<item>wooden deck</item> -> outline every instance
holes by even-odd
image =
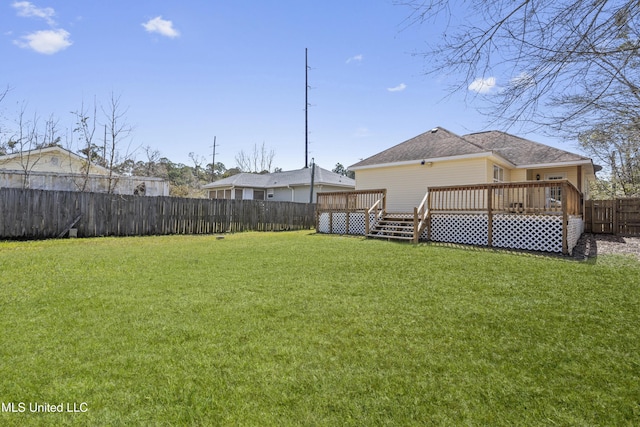
[[[356,233],[369,237],[415,241],[432,240],[433,220],[438,217],[438,226],[442,228],[443,218],[458,218],[480,216],[487,218],[474,223],[474,228],[483,227],[483,230],[467,230],[484,237],[474,240],[494,247],[494,223],[501,227],[500,233],[505,234],[505,218],[519,218],[523,221],[506,221],[515,224],[526,222],[530,224],[541,222],[531,218],[546,218],[564,225],[553,228],[560,230],[563,254],[570,252],[576,232],[575,220],[583,215],[582,193],[567,180],[507,183],[495,183],[459,186],[449,186],[428,188],[423,199],[413,212],[401,215],[387,211],[386,190],[379,190],[333,193],[319,193],[317,207],[317,228],[320,233],[321,215],[329,213],[328,230],[333,230],[334,213],[341,213],[347,222],[339,227],[350,235],[352,229],[363,230]],[[459,220],[449,220],[450,228],[460,228]],[[499,236],[498,240],[502,246],[505,238]],[[354,220],[359,223],[352,228]],[[570,219],[574,226],[569,227]]]

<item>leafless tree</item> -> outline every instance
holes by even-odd
[[[85,105],[83,100],[80,109],[71,113],[75,118],[76,122],[72,132],[77,135],[79,142],[78,152],[84,156],[85,160],[82,170],[82,177],[78,180],[73,180],[80,191],[86,191],[88,183],[92,165],[102,163],[97,151],[97,146],[94,142],[94,136],[96,131],[97,117],[97,107],[95,98],[91,109]],[[71,146],[68,151],[73,151]]]
[[[628,0],[399,0],[395,2],[410,8],[407,24],[430,22],[442,25],[442,35],[424,54],[428,61],[428,73],[460,76],[452,85],[455,90],[481,89],[493,103],[492,117],[511,124],[524,121],[575,136],[577,127],[581,129],[593,122],[594,117],[600,120],[617,120],[620,116],[635,115],[640,108],[639,71],[638,54],[640,50],[640,2]]]
[[[236,162],[237,166],[241,171],[246,172],[260,173],[267,172],[271,172],[274,157],[276,152],[272,149],[267,149],[264,141],[259,148],[256,143],[254,145],[252,153],[245,153],[242,149],[236,156]]]
[[[188,155],[192,162],[194,166],[193,168],[194,172],[195,182],[196,187],[199,187],[200,181],[205,179],[204,175],[205,171],[203,167],[206,163],[206,158],[191,151]]]
[[[3,123],[2,122],[4,119],[0,111],[0,155],[4,155],[8,151],[6,145],[2,139],[2,134],[3,136],[4,130]],[[8,93],[10,89],[8,85],[4,90],[0,91],[0,103],[2,102]]]
[[[103,147],[103,152],[104,166],[109,170],[108,177],[108,192],[113,193],[119,181],[119,176],[116,172],[116,168],[118,164],[132,157],[131,144],[131,135],[133,131],[133,127],[128,123],[126,117],[129,108],[122,107],[120,96],[116,96],[112,91],[107,105],[102,107],[102,111],[105,119],[105,135]]]
[[[58,135],[57,126],[57,121],[52,114],[41,129],[40,125],[40,118],[35,112],[32,119],[27,119],[27,105],[23,104],[15,122],[16,127],[6,144],[7,151],[16,154],[18,159],[23,177],[22,188],[29,188],[30,176],[37,163],[40,161],[40,156],[34,155],[34,151],[53,146],[58,145],[61,139]]]
[[[442,28],[442,35],[424,53],[429,73],[441,76],[457,76],[450,90],[478,94],[492,106],[488,112],[494,121],[508,127],[518,123],[520,127],[539,130],[579,142],[583,149],[608,168],[615,186],[633,191],[640,171],[637,146],[633,142],[640,132],[640,1],[626,0],[395,0],[396,4],[410,7],[406,25],[429,23]]]

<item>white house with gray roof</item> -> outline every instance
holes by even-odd
[[[242,173],[210,183],[204,186],[208,193],[208,197],[212,199],[234,199],[282,201],[308,203],[312,196],[315,203],[317,192],[351,191],[355,190],[355,180],[322,168],[317,165],[313,167],[265,174]],[[313,182],[313,197],[311,192],[312,170],[314,171]]]
[[[568,180],[588,199],[589,181],[595,180],[595,172],[600,168],[593,164],[590,158],[498,131],[479,132],[461,136],[440,127],[437,127],[365,159],[349,167],[356,175],[356,190],[366,190],[383,188],[387,190],[387,206],[390,211],[408,212],[418,205],[429,187],[477,184],[500,182],[516,182],[558,180]],[[561,194],[550,194],[549,198],[559,199]]]
[[[571,253],[584,229],[584,199],[588,198],[588,187],[599,167],[586,157],[498,131],[482,132],[461,136],[437,127],[350,166],[356,177],[356,191],[352,193],[322,193],[317,202],[317,229],[319,233],[358,234],[373,238],[444,242],[540,251]]]

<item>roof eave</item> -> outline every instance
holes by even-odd
[[[518,169],[524,169],[543,168],[560,167],[569,166],[588,165],[592,165],[592,161],[589,159],[585,159],[581,160],[560,162],[532,164],[517,165],[515,168]]]
[[[418,164],[430,162],[434,162],[458,160],[462,160],[486,157],[495,157],[510,165],[514,164],[494,152],[489,151],[487,152],[473,153],[461,155],[440,157],[408,160],[409,161],[393,162],[376,164],[359,166],[353,166],[349,167],[349,170],[355,171],[359,170],[370,169],[385,167],[394,167]]]

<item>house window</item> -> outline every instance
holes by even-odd
[[[546,191],[547,204],[547,208],[557,207],[561,207],[562,195],[562,187],[560,186],[548,187]],[[566,179],[566,173],[557,173],[553,174],[545,174],[545,180],[562,180]]]
[[[235,189],[235,199],[238,200],[242,200],[243,196],[243,190],[241,189]]]
[[[500,182],[504,182],[504,169],[498,165],[494,165],[493,168],[493,182],[495,183]]]
[[[264,190],[260,190],[254,189],[253,194],[253,199],[256,200],[265,200],[265,192]]]
[[[274,189],[268,189],[267,192],[267,198],[272,199],[274,196]]]

